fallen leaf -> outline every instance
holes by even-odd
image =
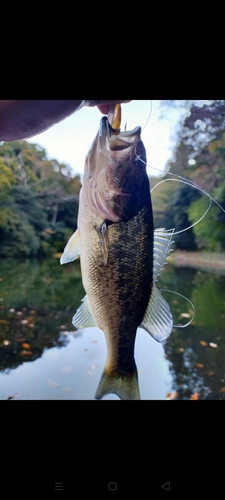
[[[200,341],[200,344],[203,346],[207,346],[208,345],[207,342],[203,341]]]
[[[188,313],[181,313],[180,316],[182,318],[189,318],[192,316]]]
[[[201,395],[197,392],[195,392],[190,398],[190,400],[198,400],[200,396]]]
[[[199,363],[195,363],[195,366],[198,368],[202,368],[205,366],[203,364]]]
[[[22,347],[25,349],[30,349],[31,345],[30,347],[30,344],[26,343],[22,343]]]
[[[175,399],[178,395],[178,393],[176,392],[169,392],[166,394],[166,398],[167,400],[171,400]]]
[[[53,387],[57,387],[59,384],[57,382],[50,380],[48,380],[48,384]]]
[[[178,347],[180,348],[177,348],[175,352],[182,353],[186,350],[182,347]]]
[[[8,325],[9,323],[9,321],[2,319],[0,319],[0,324],[4,325]]]
[[[220,392],[225,393],[225,387],[222,387],[220,390]]]
[[[29,322],[29,323],[34,321],[34,317],[33,316],[29,316],[24,319],[28,322]]]
[[[27,356],[32,355],[32,351],[24,350],[19,353],[21,356]]]

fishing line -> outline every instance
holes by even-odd
[[[150,100],[150,111],[148,115],[147,119],[143,127],[141,127],[142,133],[143,131],[147,125],[150,119],[152,113],[152,109],[153,105],[152,104],[152,100]],[[126,131],[127,127],[127,121],[124,126],[124,131]]]
[[[196,184],[192,181],[185,178],[176,174],[170,172],[166,172],[165,176],[166,175],[170,175],[176,177],[176,179],[164,179],[157,184],[157,185],[152,188],[151,192],[160,184],[169,180],[175,180],[173,181],[184,183],[199,190],[200,191],[211,199],[211,203],[213,201],[225,214],[225,209],[205,190]],[[140,159],[142,158],[137,157]],[[153,168],[155,167],[150,167]]]
[[[136,154],[137,159],[140,161],[151,168],[164,173],[164,175],[170,175],[177,178],[169,179],[164,179],[155,185],[150,191],[152,193],[153,190],[157,187],[164,182],[170,181],[179,182],[190,186],[200,191],[201,193],[206,195],[210,200],[209,205],[202,216],[194,223],[190,226],[186,228],[176,232],[174,232],[174,235],[177,234],[184,232],[193,227],[201,221],[205,216],[211,207],[212,203],[212,200],[225,214],[225,209],[205,190],[196,184],[192,181],[185,178],[179,175],[169,172],[165,172],[161,170],[154,167],[152,167],[139,157],[141,156]]]
[[[174,328],[185,328],[189,325],[190,325],[193,320],[195,315],[195,311],[194,304],[186,297],[179,293],[172,290],[166,289],[168,290],[162,289],[160,289],[161,294],[162,293],[166,292],[173,293],[183,298],[188,302],[189,302],[191,306],[193,311],[193,315],[189,322],[184,325],[173,325]]]
[[[200,222],[205,216],[211,207],[213,200],[217,205],[217,202],[211,197],[209,193],[205,192],[210,199],[209,204],[203,215],[194,223],[186,228],[183,229],[175,232],[173,233],[174,235],[179,234],[188,230],[189,229],[190,229]],[[155,186],[154,186],[150,192],[152,192],[156,187],[165,182],[169,181],[180,182],[180,183],[189,185],[192,187],[194,187],[199,190],[202,191],[202,188],[198,187],[195,185],[190,184],[189,181],[186,181],[178,179],[165,179],[161,181]],[[174,175],[176,174],[172,174],[170,175]]]
[[[152,100],[150,100],[151,106],[150,107],[150,111],[148,116],[146,122],[142,128],[142,133],[148,123],[152,113]]]

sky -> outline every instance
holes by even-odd
[[[135,100],[122,105],[122,117],[121,130],[127,124],[127,130],[131,130],[137,126],[141,126],[143,130],[141,136],[147,152],[147,162],[152,168],[148,167],[147,172],[149,176],[163,175],[161,171],[165,169],[166,162],[172,158],[175,144],[175,133],[180,111],[175,109],[168,109],[167,116],[160,119],[162,112],[159,100]],[[92,108],[85,107],[52,127],[45,132],[32,137],[29,142],[41,145],[46,151],[49,159],[55,158],[61,163],[69,164],[72,168],[73,173],[83,174],[84,163],[85,157],[98,130],[101,117],[103,116],[96,107]]]

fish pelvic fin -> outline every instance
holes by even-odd
[[[117,395],[122,400],[140,400],[140,397],[138,381],[137,370],[130,374],[122,374],[117,371],[111,374],[107,373],[107,369],[104,369],[100,382],[95,394],[95,398],[99,400],[108,394],[113,393]]]
[[[173,320],[169,305],[166,301],[162,296],[160,291],[154,282],[152,289],[149,302],[142,322],[140,326],[146,330],[155,340],[159,342],[163,342],[171,333],[173,325]]]
[[[77,229],[70,238],[68,242],[60,259],[60,264],[63,264],[74,261],[80,254],[80,233],[78,229]]]

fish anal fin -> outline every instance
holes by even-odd
[[[80,329],[90,327],[96,327],[98,326],[94,318],[88,299],[87,295],[84,295],[86,296],[82,299],[82,303],[73,317],[72,322],[75,328]]]
[[[171,333],[173,325],[173,320],[169,305],[166,301],[162,296],[160,291],[156,285],[157,284],[153,284],[152,290],[149,302],[142,322],[140,326],[146,330],[155,340],[159,342],[163,342]]]
[[[107,369],[104,369],[100,382],[95,394],[95,399],[101,399],[108,394],[113,393],[117,395],[122,400],[140,400],[139,386],[138,383],[137,373],[136,369],[132,374],[125,374],[121,375],[118,371],[111,374],[107,373]]]
[[[78,229],[77,229],[70,238],[68,242],[60,259],[60,264],[63,264],[74,261],[79,255],[80,253],[80,233]]]

